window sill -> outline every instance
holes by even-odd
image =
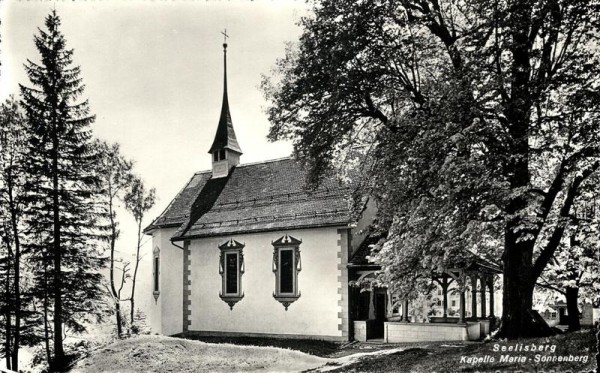
[[[242,299],[244,298],[244,294],[243,293],[240,295],[223,295],[221,294],[219,295],[221,299],[222,300],[228,304],[230,308],[230,310],[232,310],[234,305]]]
[[[274,293],[273,292],[273,297],[284,306],[286,311],[287,311],[290,304],[294,302],[300,298],[301,294],[295,295],[297,296],[291,295],[278,295]]]

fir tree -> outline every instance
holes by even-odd
[[[33,239],[28,244],[32,259],[40,299],[43,299],[46,333],[53,332],[52,352],[49,363],[52,371],[65,369],[66,363],[63,340],[66,331],[82,332],[89,317],[102,315],[104,302],[99,269],[105,266],[106,258],[101,251],[97,241],[105,238],[105,228],[101,224],[106,215],[106,210],[98,203],[99,179],[96,171],[97,149],[92,145],[90,127],[95,118],[90,112],[87,100],[80,99],[84,89],[80,75],[80,68],[72,65],[73,50],[67,49],[64,35],[59,31],[60,19],[54,10],[45,19],[46,30],[39,29],[39,34],[33,38],[40,57],[40,64],[28,60],[24,66],[32,87],[21,85],[22,104],[26,112],[28,131],[31,135],[28,145],[29,155],[27,164],[29,200],[30,207],[25,216]],[[47,339],[47,353],[51,351]]]

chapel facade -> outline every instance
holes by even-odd
[[[209,152],[212,162],[212,170],[195,173],[161,215],[143,231],[152,236],[152,277],[150,321],[152,331],[166,335],[240,335],[347,340],[351,338],[352,328],[349,293],[349,279],[356,268],[348,264],[365,240],[364,230],[372,221],[376,209],[368,202],[359,219],[353,219],[350,187],[339,183],[335,177],[326,178],[315,188],[308,188],[305,183],[307,172],[297,160],[286,158],[250,164],[241,163],[242,151],[234,130],[227,94],[227,43],[224,43],[224,80],[222,107],[215,137]]]

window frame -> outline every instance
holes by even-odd
[[[230,240],[219,246],[220,253],[219,262],[219,274],[221,275],[222,281],[219,297],[226,303],[228,304],[232,311],[234,305],[244,297],[244,293],[242,289],[242,277],[245,272],[244,257],[243,250],[246,245],[232,239]],[[236,292],[227,292],[228,269],[227,260],[227,255],[236,254]]]
[[[300,245],[302,241],[290,236],[286,235],[272,242],[273,248],[273,258],[272,269],[275,276],[275,289],[272,296],[283,305],[287,312],[289,305],[299,299],[301,295],[298,285],[298,275],[302,268],[301,264]],[[292,285],[292,292],[281,292],[282,272],[282,257],[281,253],[284,251],[292,251],[292,277],[291,281]]]
[[[221,149],[220,149],[213,152],[213,162],[217,162],[222,161],[227,159],[227,152],[225,148]]]

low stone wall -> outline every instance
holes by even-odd
[[[481,337],[485,337],[485,336],[489,335],[490,331],[490,320],[489,320],[481,319],[483,320],[479,320],[480,326],[481,327],[480,330]]]
[[[413,323],[391,322],[386,322],[384,329],[385,335],[384,337],[386,342],[394,343],[407,342],[422,342],[445,341],[455,341],[478,340],[481,336],[481,327],[480,322],[468,322],[465,324],[443,323]]]
[[[373,338],[373,331],[374,329],[373,324],[377,322],[376,320],[362,320],[353,322],[354,330],[354,340],[363,342]]]
[[[362,342],[365,342],[367,339],[367,321],[355,321],[353,322],[354,330],[354,340]]]

